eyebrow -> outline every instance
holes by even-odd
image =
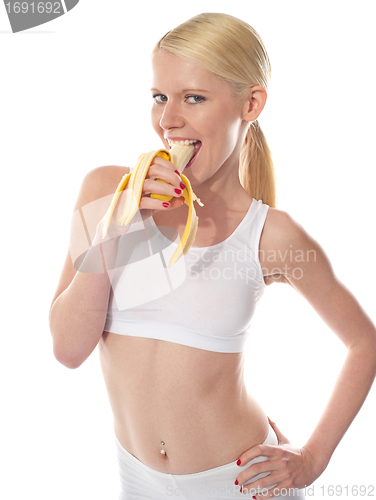
[[[210,93],[210,91],[205,89],[192,89],[187,88],[189,89],[183,89],[182,92],[184,93],[189,91],[192,92],[203,92]],[[152,88],[151,87],[150,91],[154,91],[161,92],[158,89]]]

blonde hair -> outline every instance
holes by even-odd
[[[270,62],[261,38],[253,28],[243,21],[230,15],[219,13],[202,13],[188,20],[170,31],[159,40],[152,51],[152,55],[162,48],[179,57],[183,57],[203,66],[214,73],[220,78],[230,84],[237,98],[244,99],[252,86],[260,85],[267,90],[271,72]],[[257,200],[261,199],[265,203],[275,208],[276,204],[276,182],[274,168],[271,153],[264,135],[257,121],[250,123],[240,155],[239,176],[240,182],[249,195]]]

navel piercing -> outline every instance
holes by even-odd
[[[164,455],[166,454],[166,451],[163,449],[161,449],[160,452],[163,456]],[[165,444],[162,440],[161,445],[162,446],[166,445]]]

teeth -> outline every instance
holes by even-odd
[[[169,140],[168,138],[168,141],[171,147],[175,146],[176,145],[189,146],[187,145],[193,144],[199,141],[197,140],[193,140],[177,141]]]

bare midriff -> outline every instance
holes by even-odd
[[[269,428],[266,413],[247,391],[244,380],[244,353],[221,353],[204,350],[161,340],[128,336],[104,332],[99,344],[100,361],[114,417],[114,428],[117,439],[126,450],[147,466],[161,472],[173,474],[188,474],[195,473],[236,461],[244,451],[266,440]]]

